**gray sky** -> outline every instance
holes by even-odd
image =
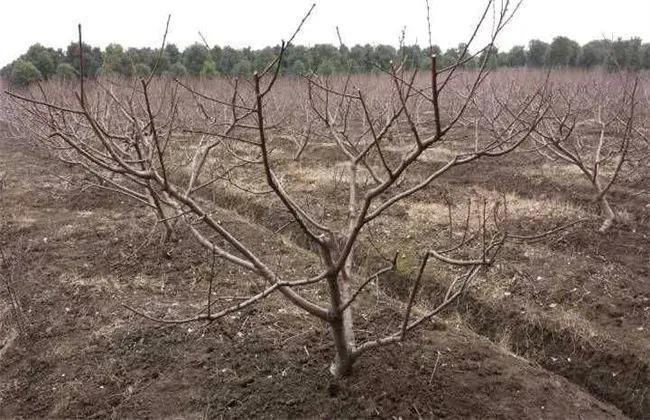
[[[104,47],[111,42],[138,47],[159,45],[168,13],[172,15],[169,40],[181,48],[199,40],[198,31],[203,33],[210,44],[257,48],[276,44],[291,33],[314,0],[210,0],[160,0],[156,1],[116,0],[93,2],[86,0],[25,0],[19,1],[3,1],[0,18],[0,68],[21,54],[31,45],[38,42],[56,48],[65,47],[76,38],[76,23],[83,23],[84,41],[94,46]],[[650,43],[650,0],[524,0],[523,6],[497,43],[503,50],[535,38],[550,42],[555,35],[566,35],[582,44],[592,39],[639,36]],[[402,27],[407,27],[407,43],[428,44],[425,0],[382,1],[362,0],[316,0],[317,6],[312,16],[296,40],[296,44],[338,43],[335,28],[339,25],[345,44],[385,43],[397,45]],[[431,0],[433,41],[444,49],[463,41],[469,33],[473,23],[485,4],[485,0]]]

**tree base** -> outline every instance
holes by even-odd
[[[350,360],[345,363],[340,363],[339,357],[331,364],[329,369],[331,374],[336,378],[346,377],[350,375],[352,371],[352,361]]]

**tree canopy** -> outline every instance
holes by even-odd
[[[174,44],[166,45],[162,54],[151,48],[125,48],[119,44],[111,43],[102,50],[83,43],[84,77],[112,74],[128,77],[141,77],[153,72],[157,75],[169,74],[176,77],[195,76],[209,77],[224,76],[249,76],[255,71],[262,70],[275,56],[280,46],[253,50],[249,48],[237,49],[227,46],[210,48],[200,43],[189,45],[182,51]],[[582,46],[566,36],[557,36],[549,43],[536,39],[532,40],[526,45],[515,45],[508,51],[502,51],[495,47],[474,53],[463,43],[443,51],[437,46],[433,45],[433,53],[439,56],[438,62],[441,67],[452,65],[459,59],[465,68],[475,68],[485,61],[489,67],[556,67],[595,68],[650,69],[650,43],[645,43],[639,38],[591,41]],[[283,75],[303,75],[313,72],[324,75],[347,73],[375,73],[389,68],[391,62],[403,62],[407,69],[428,70],[430,63],[430,49],[414,45],[405,45],[398,48],[388,45],[355,45],[351,47],[344,45],[338,47],[328,44],[318,44],[308,47],[299,45],[288,48],[281,70]],[[0,70],[0,76],[7,78],[14,84],[23,84],[38,79],[47,79],[53,76],[71,77],[74,73],[81,74],[78,43],[72,42],[64,50],[49,48],[37,43],[29,47],[25,53]]]
[[[24,86],[35,81],[42,79],[42,74],[36,66],[32,62],[22,59],[18,59],[14,64],[11,71],[10,75],[9,80],[13,85]]]

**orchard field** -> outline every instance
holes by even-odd
[[[382,75],[274,78],[272,72],[250,79],[173,80],[155,77],[141,83],[112,77],[85,84],[57,79],[2,97],[0,157],[0,417],[227,418],[278,417],[489,418],[645,418],[650,412],[650,167],[650,76],[645,73],[531,69],[451,70],[432,83],[431,73],[393,70]],[[328,370],[339,349],[332,332],[351,307],[355,349],[365,349],[349,372],[335,377]],[[333,305],[322,317],[304,301],[326,309],[334,296],[329,277],[339,257],[350,306]],[[423,319],[411,332],[409,321]]]

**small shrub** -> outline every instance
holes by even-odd
[[[42,74],[35,65],[31,62],[26,60],[19,59],[14,62],[10,76],[10,84],[18,86],[25,86],[29,84],[38,80],[42,79]]]
[[[61,63],[57,66],[56,71],[56,75],[59,77],[66,79],[72,79],[78,77],[78,73],[74,67],[68,63]]]

